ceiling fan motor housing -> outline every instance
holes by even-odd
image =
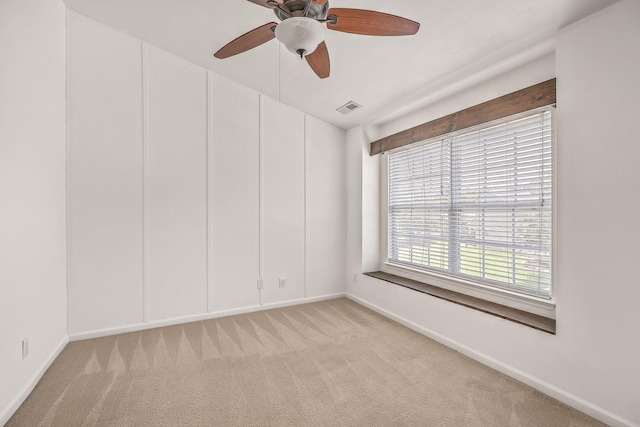
[[[276,16],[282,21],[286,20],[290,17],[303,17],[305,9],[309,7],[306,17],[312,18],[318,20],[326,19],[329,8],[329,2],[327,2],[323,5],[319,5],[314,1],[309,5],[309,0],[285,0],[281,6],[273,9]]]

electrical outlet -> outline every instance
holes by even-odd
[[[284,277],[280,277],[279,280],[279,287],[281,288],[285,288],[286,286],[286,278]]]
[[[22,340],[22,359],[26,359],[28,357],[29,353],[29,341],[28,337]]]

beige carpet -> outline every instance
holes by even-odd
[[[593,426],[600,423],[508,377],[494,371],[346,299],[329,301],[70,343],[51,367],[30,396],[9,422],[8,426],[260,426]]]

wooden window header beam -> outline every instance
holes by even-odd
[[[414,127],[398,133],[370,143],[370,156],[408,145],[495,120],[556,103],[556,78],[529,87],[477,105]]]

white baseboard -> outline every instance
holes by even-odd
[[[145,323],[134,324],[122,327],[109,328],[78,333],[69,335],[69,341],[76,341],[102,337],[168,326],[235,315],[277,308],[321,301],[345,297],[346,293],[331,294],[313,297],[303,298],[252,306],[238,308],[182,317],[167,319]]]
[[[34,375],[14,400],[0,415],[0,425],[4,426],[18,409],[30,394],[48,369],[62,351],[69,341],[68,337],[64,337],[60,344],[58,345],[40,368]]]
[[[461,353],[485,365],[519,381],[561,402],[586,414],[610,426],[623,427],[637,427],[638,425],[631,421],[617,415],[581,398],[518,369],[497,360],[458,342],[415,323],[367,301],[350,293],[346,293],[346,297],[421,334]]]

